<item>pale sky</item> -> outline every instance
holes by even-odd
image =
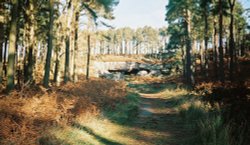
[[[166,26],[166,22],[164,21],[165,17],[165,6],[167,5],[168,1],[169,0],[120,0],[120,2],[114,11],[115,20],[112,21],[111,24],[116,27],[123,27],[128,26],[133,28],[142,27],[146,25],[154,27],[159,27]]]
[[[126,27],[126,26],[134,28],[146,26],[150,26],[159,28],[160,27],[166,26],[167,24],[165,21],[165,15],[166,11],[165,7],[168,3],[168,0],[120,0],[120,3],[115,8],[114,12],[115,20],[111,21],[110,24],[115,27],[117,28],[122,27]],[[250,8],[250,0],[240,0],[240,1],[243,5],[246,8]]]

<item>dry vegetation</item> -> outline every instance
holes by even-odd
[[[46,89],[40,86],[34,86],[25,88],[20,91],[15,91],[8,95],[1,94],[0,103],[0,144],[37,144],[38,139],[44,135],[46,131],[52,128],[57,127],[60,125],[65,125],[70,124],[80,116],[83,121],[90,116],[94,116],[98,115],[103,106],[108,107],[106,106],[114,107],[119,102],[125,101],[124,97],[126,94],[125,85],[119,82],[119,83],[107,80],[100,80],[95,79],[88,81],[82,81],[75,84],[69,83],[59,88],[53,87],[50,89]]]

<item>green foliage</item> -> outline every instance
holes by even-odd
[[[176,23],[169,25],[167,32],[170,36],[168,46],[167,44],[167,49],[177,49],[183,47],[184,43],[184,41],[183,41],[185,36],[183,23]]]
[[[118,6],[119,0],[94,0],[92,1],[82,2],[82,6],[84,10],[85,9],[95,21],[99,16],[106,18],[107,19],[114,19],[113,15],[112,11],[113,13],[113,9],[117,4]]]

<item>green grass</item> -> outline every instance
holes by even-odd
[[[192,135],[189,140],[188,139],[187,145],[233,145],[231,142],[230,135],[231,127],[230,129],[230,124],[225,124],[221,111],[219,110],[214,109],[206,107],[204,104],[202,104],[198,106],[194,104],[192,104],[188,109],[184,109],[180,111],[180,114],[182,118],[186,128],[190,131]]]
[[[123,103],[117,104],[115,109],[108,108],[104,111],[104,115],[116,123],[121,124],[127,124],[131,123],[131,122],[138,114],[139,107],[138,106],[140,100],[139,99],[140,96],[138,94],[134,93],[129,93],[126,97],[127,102],[125,103]]]

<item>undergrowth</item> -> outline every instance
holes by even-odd
[[[186,128],[188,130],[192,133],[189,134],[191,134],[187,142],[187,145],[244,145],[242,140],[233,140],[232,135],[233,131],[232,122],[226,122],[223,115],[223,111],[219,108],[213,107],[210,105],[205,103],[198,100],[195,101],[190,103],[189,107],[185,108],[184,106],[184,108],[180,106],[180,115],[182,118]],[[241,137],[242,133],[242,130],[239,130],[237,136]]]
[[[41,145],[55,145],[60,144],[64,145],[77,144],[88,144],[101,145],[105,144],[112,145],[121,145],[120,141],[121,142],[125,142],[117,132],[121,132],[122,130],[126,131],[127,127],[123,126],[125,124],[129,124],[135,116],[137,116],[138,111],[139,95],[134,93],[128,93],[126,97],[125,96],[125,101],[119,103],[115,106],[108,106],[101,111],[99,115],[95,116],[89,116],[87,119],[85,118],[86,114],[79,115],[74,121],[71,125],[56,127],[47,131],[49,132],[38,140]]]
[[[85,120],[91,117],[98,116],[103,109],[108,107],[112,108],[116,108],[116,105],[120,103],[125,103],[126,99],[123,98],[126,96],[126,86],[122,83],[108,80],[92,79],[88,81],[80,81],[77,83],[68,83],[60,87],[53,87],[49,89],[44,88],[38,85],[31,87],[24,88],[21,90],[16,90],[7,95],[5,94],[0,94],[0,144],[13,144],[17,145],[40,144],[38,143],[44,144],[44,141],[48,140],[52,144],[61,144],[59,140],[55,141],[53,136],[43,136],[49,134],[47,131],[56,128],[70,127],[72,123],[81,118],[80,120]]]

